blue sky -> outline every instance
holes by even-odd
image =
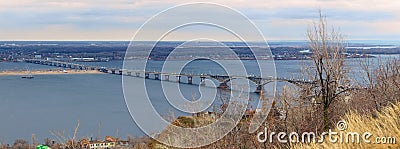
[[[192,1],[166,0],[57,0],[18,0],[14,1],[6,0],[0,0],[0,40],[130,40],[141,25],[152,16],[161,11],[179,4],[187,3]],[[309,25],[318,18],[318,9],[321,9],[326,15],[330,25],[340,28],[340,31],[350,40],[400,40],[400,1],[396,0],[373,0],[369,1],[361,0],[283,0],[279,1],[275,0],[232,0],[228,1],[207,1],[210,2],[228,6],[241,12],[257,25],[267,40],[305,40],[305,33]],[[169,40],[183,40],[190,36],[194,32],[183,32],[178,36],[169,38]],[[231,40],[225,38],[221,35],[215,34],[215,38],[219,40]]]

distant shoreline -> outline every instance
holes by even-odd
[[[73,74],[105,74],[96,70],[68,70],[64,71],[60,70],[34,70],[29,73],[32,75],[57,75],[66,74],[64,75]],[[4,71],[0,71],[0,76],[21,76],[28,75],[28,73],[27,71],[15,70],[16,71],[11,70],[8,70]]]

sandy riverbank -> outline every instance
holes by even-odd
[[[30,72],[32,73],[30,74],[35,75],[52,75],[69,74],[103,74],[103,73],[96,70],[69,70],[65,71],[59,70],[34,70]],[[0,71],[0,76],[20,75],[26,75],[29,73],[26,71]]]

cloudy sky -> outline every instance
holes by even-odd
[[[13,0],[0,0],[0,40],[130,40],[142,24],[151,17],[161,11],[179,4],[190,2],[190,0],[181,1],[175,0]],[[321,9],[326,15],[330,25],[340,28],[340,30],[349,40],[400,40],[400,0],[354,0],[230,0],[222,1],[218,0],[209,2],[225,5],[241,12],[257,25],[267,40],[304,40],[307,27],[318,18],[318,9]],[[181,40],[185,37],[190,36],[194,32],[182,32],[182,35],[171,38],[168,40]],[[220,37],[224,41],[222,35],[214,34],[216,38]]]

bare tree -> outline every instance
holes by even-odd
[[[347,71],[344,64],[345,58],[344,53],[343,55],[344,48],[343,46],[344,40],[343,36],[336,30],[333,27],[331,31],[328,31],[327,26],[326,18],[320,10],[319,21],[309,28],[306,34],[309,40],[309,47],[312,52],[312,56],[313,66],[308,68],[308,73],[307,79],[311,79],[313,83],[312,87],[312,91],[315,101],[314,103],[322,106],[323,114],[323,126],[325,130],[329,128],[329,107],[338,99],[340,95],[350,90],[349,86],[349,82],[346,75]],[[309,90],[310,89],[309,85],[304,87]]]
[[[66,137],[65,132],[63,131],[50,131],[50,133],[61,143],[58,145],[61,145],[68,149],[72,149],[79,148],[79,145],[77,139],[77,135],[80,124],[80,120],[78,118],[77,124],[74,130],[73,137]]]

